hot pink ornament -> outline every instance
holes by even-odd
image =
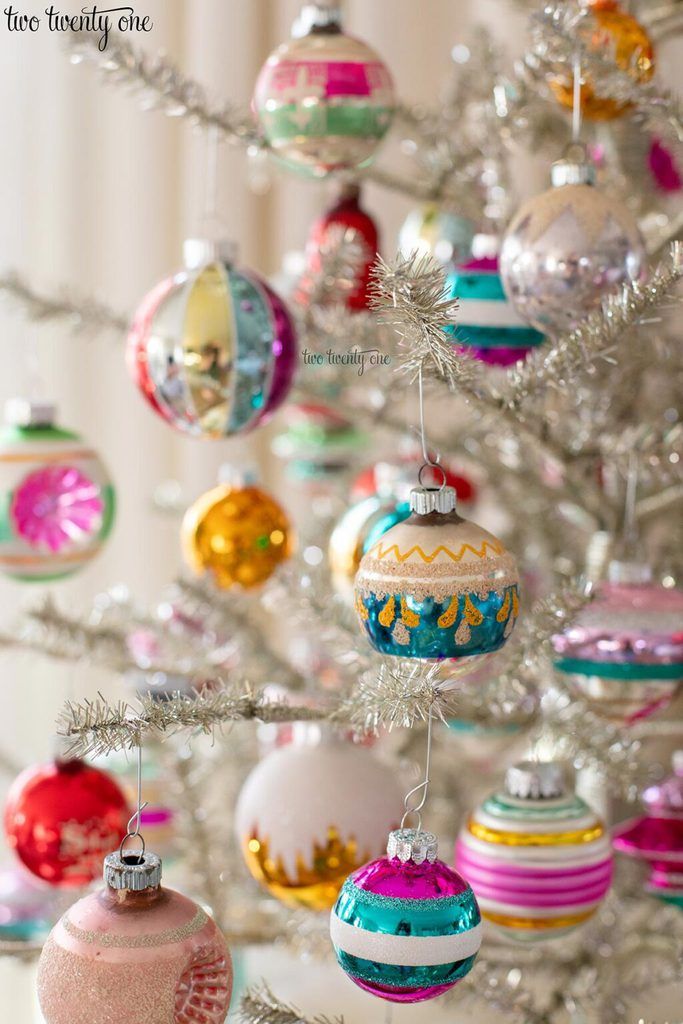
[[[642,796],[647,810],[646,815],[623,822],[614,830],[613,843],[616,850],[647,862],[652,869],[648,884],[648,890],[660,898],[683,907],[683,749],[673,754],[674,773],[661,783],[648,788]]]
[[[67,911],[52,931],[43,950],[38,969],[38,997],[47,1024],[224,1024],[232,989],[232,965],[225,939],[211,918],[195,903],[175,891],[161,887],[161,861],[153,854],[119,856],[116,852],[105,859],[105,888],[82,899]]]
[[[101,488],[75,467],[60,465],[47,465],[27,475],[14,492],[10,512],[17,533],[31,546],[57,552],[100,530],[103,518],[104,504],[101,494]]]

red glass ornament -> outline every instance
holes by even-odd
[[[5,831],[8,844],[32,873],[52,885],[67,887],[85,886],[100,875],[103,857],[120,843],[127,830],[127,823],[132,812],[120,787],[109,775],[78,760],[58,761],[30,767],[18,776],[10,789],[5,808]]]
[[[329,232],[336,228],[346,229],[353,232],[356,241],[363,245],[365,253],[365,261],[359,271],[356,288],[346,296],[345,303],[350,310],[365,310],[369,308],[369,299],[370,273],[379,249],[379,238],[378,229],[373,219],[360,205],[360,188],[356,185],[348,185],[342,189],[338,199],[312,226],[306,248],[307,258],[307,270],[304,275],[304,289],[308,275],[318,273],[321,265],[320,252]]]

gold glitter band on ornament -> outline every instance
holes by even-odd
[[[573,927],[582,923],[592,916],[597,908],[593,908],[578,914],[552,918],[528,918],[511,916],[482,909],[481,913],[484,918],[494,924],[505,927],[523,930],[547,930]]]
[[[589,828],[565,832],[549,833],[534,833],[501,831],[490,828],[480,823],[470,819],[468,829],[473,836],[483,841],[499,845],[518,846],[547,846],[589,843],[601,838],[604,833],[604,825],[598,824]]]

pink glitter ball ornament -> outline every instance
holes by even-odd
[[[645,790],[643,797],[647,813],[643,816],[626,821],[616,827],[613,837],[613,844],[616,850],[648,863],[652,869],[647,887],[649,891],[661,899],[683,907],[683,749],[673,754],[673,774],[660,783]]]
[[[161,887],[161,861],[154,853],[128,855],[109,854],[104,863],[105,888],[80,900],[64,914],[51,933],[42,952],[38,969],[38,996],[46,1024],[219,1024],[224,1024],[232,992],[232,965],[225,939],[211,918],[195,903],[175,891]]]
[[[96,533],[101,528],[104,508],[100,487],[75,467],[66,465],[44,467],[28,474],[13,494],[10,514],[18,534],[31,546],[57,552],[79,541],[82,537]]]

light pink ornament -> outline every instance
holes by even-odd
[[[232,961],[224,938],[212,919],[196,903],[172,890],[161,887],[161,861],[153,854],[120,856],[118,852],[105,859],[105,888],[80,900],[64,914],[51,933],[42,952],[38,970],[38,996],[46,1024],[224,1024],[232,991]]]

